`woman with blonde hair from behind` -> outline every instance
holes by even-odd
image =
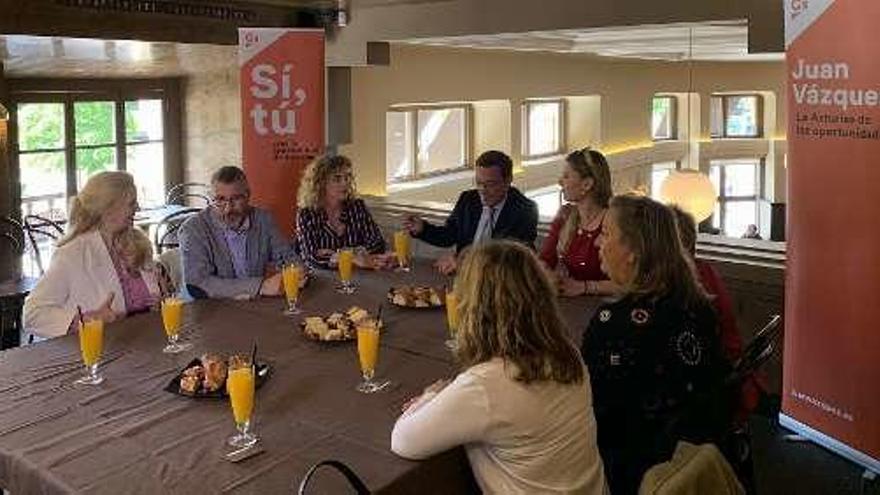
[[[606,490],[603,469],[596,442],[596,426],[592,411],[590,381],[577,350],[571,342],[559,312],[552,283],[534,254],[527,248],[510,241],[494,241],[474,246],[465,256],[455,284],[455,293],[458,299],[459,329],[456,335],[455,357],[462,370],[451,383],[440,381],[428,387],[423,394],[407,403],[392,432],[392,450],[400,456],[413,459],[422,459],[463,444],[480,488],[486,493],[556,493],[601,494]]]
[[[63,335],[74,329],[80,308],[85,318],[98,318],[108,323],[128,314],[149,310],[157,301],[160,294],[159,272],[152,260],[152,248],[145,234],[133,226],[133,218],[137,208],[137,194],[132,176],[125,172],[100,172],[91,177],[71,204],[68,234],[60,240],[49,268],[25,302],[24,311],[25,329],[40,337],[55,337]]]

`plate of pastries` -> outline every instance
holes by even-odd
[[[217,353],[206,353],[199,358],[192,360],[165,388],[168,392],[195,398],[227,398],[226,385],[226,378],[229,367],[236,364],[234,360],[241,359],[237,356],[233,356],[227,359]],[[269,375],[270,367],[267,363],[258,363],[256,367],[255,386],[259,387],[265,382]]]
[[[355,340],[357,335],[357,326],[359,322],[376,316],[370,314],[367,310],[357,306],[353,306],[343,312],[335,312],[327,316],[310,316],[305,318],[300,325],[303,333],[308,339],[321,342],[342,342]]]
[[[392,287],[389,291],[387,297],[390,302],[396,306],[408,308],[435,308],[444,306],[444,296],[443,291],[433,287],[423,286],[410,286],[406,286]]]

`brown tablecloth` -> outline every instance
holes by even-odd
[[[104,383],[96,387],[75,386],[72,382],[83,372],[77,337],[66,337],[0,353],[0,485],[14,493],[291,493],[312,464],[331,457],[349,464],[376,493],[456,493],[466,491],[471,481],[463,449],[456,449],[420,463],[397,458],[390,450],[390,433],[403,402],[437,379],[454,374],[451,356],[442,343],[447,336],[443,309],[411,310],[385,305],[383,316],[385,323],[377,375],[393,382],[384,392],[364,396],[353,389],[360,379],[354,343],[327,345],[309,341],[298,332],[299,320],[283,316],[281,299],[265,299],[257,301],[201,301],[185,307],[185,335],[195,349],[176,355],[162,354],[164,335],[158,313],[142,314],[111,325],[105,331]],[[255,428],[266,452],[234,465],[222,459],[226,439],[235,429],[227,400],[192,400],[162,390],[190,360],[205,351],[249,352],[253,342],[258,342],[260,358],[271,362],[274,373],[256,395]],[[319,273],[302,294],[303,316],[346,309],[355,303],[374,312],[392,284],[423,283],[440,286],[445,282],[423,263],[411,274],[360,272],[355,276],[360,289],[353,296],[336,294],[334,273]],[[581,298],[560,303],[574,335],[578,338],[599,301]],[[322,475],[316,480],[320,488],[340,487],[331,475]]]

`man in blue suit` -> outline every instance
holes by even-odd
[[[453,210],[443,225],[434,225],[418,217],[411,216],[404,220],[404,226],[412,236],[435,246],[444,247],[455,246],[456,253],[443,256],[435,263],[435,267],[444,274],[451,274],[456,270],[457,262],[456,255],[469,245],[491,239],[509,239],[519,241],[533,248],[537,233],[538,210],[536,204],[511,185],[513,176],[513,166],[511,158],[502,151],[486,151],[477,158],[475,169],[475,179],[476,189],[468,190],[461,193]]]

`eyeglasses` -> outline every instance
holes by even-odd
[[[218,207],[226,206],[234,204],[238,204],[247,199],[248,196],[243,194],[239,194],[228,197],[214,196],[211,201],[211,204]]]

